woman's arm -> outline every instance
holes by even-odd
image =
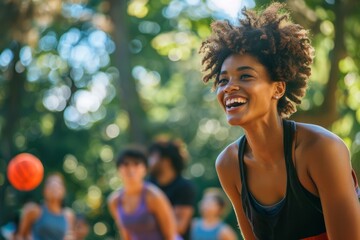
[[[189,225],[194,212],[194,207],[189,205],[177,205],[173,207],[175,215],[177,232],[180,234],[184,234],[188,228]]]
[[[117,191],[115,192],[113,192],[108,198],[108,205],[109,211],[115,222],[118,229],[123,240],[131,240],[129,235],[122,223],[119,215],[117,209],[117,204],[119,204],[119,192]]]
[[[65,208],[64,211],[65,217],[67,221],[68,225],[68,227],[64,240],[75,240],[75,215],[71,208]]]
[[[16,240],[26,240],[31,239],[31,230],[32,226],[34,223],[39,217],[41,213],[41,210],[39,206],[35,203],[28,203],[24,206],[23,210],[19,225],[19,230],[16,236]]]
[[[250,224],[243,211],[240,190],[236,185],[237,182],[241,187],[241,183],[237,153],[238,147],[237,149],[236,143],[233,143],[224,150],[218,157],[216,161],[216,170],[221,184],[223,189],[227,195],[231,202],[236,214],[237,220],[240,226],[241,232],[244,239],[249,240],[255,239],[254,235],[251,228]]]
[[[309,174],[317,189],[321,201],[327,232],[329,239],[360,239],[360,205],[355,192],[354,185],[351,173],[351,166],[349,152],[347,148],[341,139],[325,130],[320,130],[315,139],[312,143],[307,146],[301,154],[301,159],[307,159],[308,169]]]
[[[229,226],[227,225],[223,225],[225,226],[221,229],[219,237],[219,240],[237,240],[237,238],[236,234],[233,229]]]
[[[172,209],[169,201],[164,193],[160,189],[153,185],[148,184],[148,192],[146,200],[149,209],[155,216],[159,224],[160,229],[165,240],[172,240],[176,239],[176,223],[174,213]]]

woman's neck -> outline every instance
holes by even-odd
[[[221,220],[218,216],[205,216],[207,217],[203,217],[203,226],[206,228],[211,228],[217,225]]]
[[[246,153],[249,158],[254,159],[258,162],[261,162],[265,164],[271,164],[278,161],[282,160],[284,156],[283,149],[284,148],[283,143],[283,124],[282,119],[279,117],[271,121],[259,121],[245,127],[244,128],[247,141],[247,146]]]
[[[143,189],[144,183],[142,180],[142,182],[125,184],[124,187],[124,193],[128,195],[135,195],[139,194]]]
[[[53,213],[58,214],[62,212],[62,205],[61,201],[55,200],[46,200],[45,203],[46,206],[49,211]]]

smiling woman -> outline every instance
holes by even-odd
[[[200,52],[204,54],[202,61],[206,73],[202,81],[207,82],[213,79],[218,101],[224,110],[230,125],[243,127],[245,134],[227,147],[220,153],[216,162],[216,169],[223,188],[233,204],[242,233],[246,239],[360,239],[360,206],[356,192],[357,180],[352,174],[349,152],[342,140],[331,132],[319,126],[291,121],[286,118],[293,114],[304,96],[311,70],[313,51],[307,31],[301,26],[290,21],[287,11],[282,4],[274,3],[261,12],[243,9],[243,17],[236,26],[224,21],[217,21],[212,24],[213,34],[201,45]]]

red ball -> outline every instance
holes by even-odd
[[[12,159],[10,161],[8,165],[7,172],[7,176],[12,186],[18,190],[23,191],[29,191],[35,189],[41,182],[43,178],[44,174],[44,170],[43,166],[41,162],[38,158],[31,154],[27,153],[22,153],[17,155]]]

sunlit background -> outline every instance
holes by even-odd
[[[218,106],[210,84],[204,85],[201,80],[201,68],[198,50],[201,43],[211,32],[209,24],[216,19],[224,19],[236,23],[242,8],[262,7],[270,1],[203,0],[168,0],[150,1],[146,0],[116,1],[87,0],[21,1],[10,0],[0,2],[0,16],[2,21],[0,47],[0,115],[1,145],[0,161],[1,212],[0,225],[6,223],[21,207],[27,200],[41,200],[41,187],[31,192],[18,192],[6,182],[6,163],[19,152],[30,152],[42,159],[46,172],[57,170],[66,176],[68,191],[66,203],[77,212],[85,214],[91,223],[92,229],[89,239],[115,239],[115,227],[106,209],[106,198],[110,192],[122,186],[114,167],[114,158],[123,147],[131,143],[148,144],[159,135],[182,139],[191,157],[184,175],[198,184],[198,199],[203,189],[210,186],[219,186],[214,167],[215,158],[224,147],[242,134],[241,129],[230,128]],[[309,0],[305,1],[289,0],[288,5],[292,12],[293,19],[311,30],[312,39],[316,49],[316,56],[309,91],[295,117],[300,120],[317,123],[334,131],[344,140],[351,150],[354,167],[359,171],[360,125],[359,39],[360,35],[359,3],[354,0],[351,10],[334,1]],[[236,220],[232,212],[226,220],[236,228]]]

